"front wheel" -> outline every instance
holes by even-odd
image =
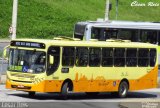
[[[129,87],[128,83],[124,81],[122,81],[119,86],[118,92],[118,96],[121,98],[123,98],[127,96]]]
[[[68,96],[69,86],[68,88],[68,83],[64,83],[61,90],[61,98],[65,100],[66,100]]]

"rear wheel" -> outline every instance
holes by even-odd
[[[118,96],[121,98],[123,98],[127,96],[129,87],[128,83],[126,81],[122,81],[119,86],[118,92]]]
[[[69,97],[68,96],[69,87],[67,82],[63,84],[61,91],[61,98],[65,100]]]
[[[129,85],[128,84],[126,81],[122,81],[119,86],[118,91],[119,92],[111,92],[111,94],[114,98],[115,97],[123,98],[127,96],[128,92]]]

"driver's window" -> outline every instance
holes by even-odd
[[[48,51],[48,64],[47,75],[51,75],[53,73],[58,69],[60,58],[60,47],[50,47]]]

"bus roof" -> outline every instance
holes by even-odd
[[[37,39],[16,39],[11,41],[26,42],[32,42],[43,43],[47,46],[73,46],[81,47],[85,46],[90,47],[123,47],[138,48],[156,48],[157,46],[158,45],[154,45],[149,43],[131,42],[130,42],[122,40],[118,40],[112,41],[114,40],[108,41],[82,41],[66,40],[53,40],[55,39],[51,40]]]
[[[115,20],[111,21],[111,20],[109,21],[92,21],[82,22],[78,22],[77,24],[86,26],[87,25],[94,27],[105,28],[119,28],[134,29],[147,29],[160,30],[160,22],[145,22],[129,21],[113,21]]]

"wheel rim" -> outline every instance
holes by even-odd
[[[122,96],[126,95],[127,89],[125,85],[121,85],[123,86],[120,88],[120,93]]]
[[[69,87],[68,86],[66,91],[68,95],[69,89]]]

